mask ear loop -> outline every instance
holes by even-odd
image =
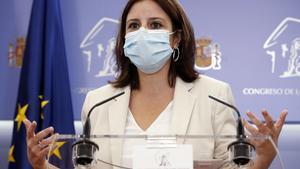
[[[178,47],[177,47],[173,49],[173,52],[172,57],[175,63],[176,62],[177,62],[180,56],[180,51]],[[175,57],[175,53],[177,53],[177,54]]]

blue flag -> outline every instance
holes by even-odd
[[[26,117],[31,121],[35,120],[37,123],[37,132],[42,130],[50,126],[54,126],[55,132],[63,134],[74,134],[74,124],[69,81],[68,72],[61,17],[59,0],[34,0],[32,8],[26,44],[23,64],[20,77],[18,96],[16,106],[14,121],[13,138],[8,157],[9,163],[9,169],[28,169],[32,168],[28,162],[26,142],[26,128],[22,122]],[[62,150],[67,146],[62,143],[53,155],[57,166],[61,168],[72,168],[70,159],[62,159],[69,150]]]

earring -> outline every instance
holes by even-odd
[[[178,60],[180,55],[180,51],[178,47],[177,47],[173,49],[173,52],[172,57],[175,63],[176,61],[177,63],[177,59]],[[175,53],[177,53],[176,57],[175,54]]]

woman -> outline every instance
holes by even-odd
[[[116,47],[117,65],[120,73],[116,80],[105,86],[88,93],[83,108],[82,118],[85,122],[88,110],[96,103],[122,91],[126,91],[124,95],[96,109],[91,118],[91,134],[194,134],[217,135],[235,134],[235,120],[231,110],[208,98],[209,94],[233,104],[233,99],[229,84],[198,74],[194,69],[195,42],[193,30],[182,8],[176,0],[129,0],[123,12]],[[33,168],[43,168],[45,164],[45,156],[49,150],[49,141],[43,139],[52,132],[54,128],[48,128],[36,134],[33,132],[37,123],[24,120],[27,132],[28,156]],[[246,114],[257,127],[253,127],[245,121],[244,126],[253,134],[269,134],[277,142],[282,127],[287,113],[283,111],[275,124],[267,112],[263,111],[265,123],[256,118],[254,114],[250,112]],[[194,151],[194,159],[210,159],[215,158],[223,160],[222,168],[230,168],[227,150],[228,143],[216,140],[212,142],[191,143],[194,149],[201,150],[201,152]],[[104,143],[109,145],[101,147],[101,159],[117,164],[125,164],[131,155],[130,148],[134,145],[127,140]],[[276,154],[269,141],[253,142],[257,150],[257,155],[252,169],[267,169]],[[184,143],[190,143],[188,139]]]

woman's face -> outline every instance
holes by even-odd
[[[168,32],[172,32],[172,23],[170,18],[163,10],[158,4],[151,0],[145,0],[136,3],[132,6],[127,16],[126,23],[126,33],[137,31],[140,27],[144,27],[146,29],[164,29],[170,31]],[[171,38],[174,36],[170,36],[170,43],[173,48],[176,42],[175,42],[177,38]]]

